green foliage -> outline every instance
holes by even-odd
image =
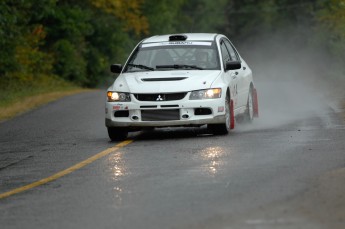
[[[10,5],[11,0],[5,0],[0,2],[0,48],[1,52],[0,59],[0,74],[2,79],[4,74],[8,71],[13,71],[17,66],[15,59],[15,48],[18,42],[17,39],[20,34],[20,27],[18,24],[18,19],[19,15],[16,9]]]
[[[295,28],[298,24],[298,17],[301,15],[305,16],[307,15],[299,11],[299,6],[297,3],[299,0],[245,0],[243,1],[233,1],[231,5],[229,5],[227,17],[227,25],[225,30],[228,35],[238,40],[242,40],[251,37],[256,37],[264,34],[275,33],[277,30]]]
[[[129,1],[119,0],[89,0],[91,4],[104,12],[114,16],[121,21],[122,27],[121,25],[121,30],[125,32],[134,32],[137,36],[141,34],[148,34],[148,26],[147,17],[143,15],[141,9],[145,0],[133,0]]]
[[[333,78],[337,79],[341,78],[344,79],[345,73],[345,7],[345,2],[341,0],[331,0],[329,1],[318,1],[316,12],[315,24],[314,28],[316,36],[313,41],[316,47],[325,47],[329,53],[332,61],[330,63],[329,71]]]
[[[345,2],[340,0],[332,0],[324,3],[321,8],[317,12],[316,19],[318,23],[316,27],[320,33],[328,34],[328,36],[320,36],[323,43],[328,39],[328,44],[331,51],[334,55],[338,57],[343,56],[345,48]]]
[[[178,26],[179,30],[189,32],[197,32],[205,33],[203,32],[214,33],[212,32],[220,33],[224,33],[224,26],[226,19],[225,14],[227,5],[229,1],[227,0],[215,0],[211,1],[207,0],[190,0],[185,2],[181,9],[178,17],[182,19],[178,21]]]
[[[86,81],[86,62],[83,57],[78,50],[77,47],[68,40],[62,39],[56,42],[53,47],[54,52],[56,60],[55,62],[54,73],[59,76],[66,80],[73,82],[77,84],[84,84]]]
[[[47,39],[48,43],[51,43],[60,39],[66,39],[75,44],[84,43],[85,37],[93,33],[93,29],[91,23],[91,11],[83,9],[79,5],[61,4],[57,6],[55,10],[50,12],[42,22],[46,24],[48,34]]]
[[[178,31],[178,26],[181,22],[186,24],[180,17],[181,7],[185,4],[186,0],[178,0],[174,1],[166,0],[162,0],[160,1],[146,1],[144,5],[143,10],[148,19],[149,25],[149,30],[150,34],[162,34],[171,33],[184,32],[182,31]]]
[[[87,73],[87,66],[86,53],[88,48],[87,45],[86,37],[93,33],[93,29],[90,20],[90,11],[84,10],[78,5],[70,5],[72,4],[62,2],[57,6],[55,10],[50,12],[43,21],[46,25],[47,29],[47,36],[45,49],[50,51],[54,56],[54,62],[53,73],[68,81],[69,81],[81,86],[85,86],[88,81],[86,71]]]

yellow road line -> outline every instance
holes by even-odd
[[[4,193],[0,194],[0,199],[2,199],[25,191],[36,187],[47,183],[58,179],[75,171],[111,153],[133,142],[133,140],[127,140],[118,144],[113,147],[107,149],[91,157],[72,166],[51,176],[32,183],[12,190]]]

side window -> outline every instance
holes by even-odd
[[[226,46],[230,53],[231,59],[234,61],[238,61],[239,59],[237,54],[235,50],[231,44],[226,40],[224,41]]]
[[[224,65],[224,67],[226,63],[231,61],[231,58],[229,53],[226,47],[224,42],[222,41],[220,45],[221,49],[222,57]]]

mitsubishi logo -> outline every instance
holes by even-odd
[[[163,101],[164,99],[160,96],[162,95],[158,95],[157,99],[155,100],[158,101]]]

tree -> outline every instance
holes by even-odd
[[[340,78],[344,81],[345,69],[345,5],[344,1],[338,0],[331,0],[329,1],[318,1],[316,16],[314,28],[316,35],[314,39],[315,46],[321,46],[326,47],[329,53],[331,59],[330,63],[329,71],[333,78],[339,80]]]
[[[50,54],[46,53],[41,49],[46,35],[45,28],[36,21],[45,14],[50,6],[56,4],[51,0],[44,0],[44,5],[49,7],[41,9],[39,5],[35,5],[39,2],[34,0],[9,1],[5,0],[0,3],[0,11],[2,16],[0,18],[0,33],[2,38],[0,42],[1,49],[0,66],[1,81],[3,87],[9,87],[12,85],[25,84],[29,84],[50,73],[52,64],[52,58]],[[35,9],[39,8],[37,12]]]
[[[129,1],[117,0],[90,0],[91,3],[98,8],[103,10],[105,12],[113,15],[117,18],[123,22],[123,30],[126,32],[134,31],[135,35],[139,36],[141,34],[147,34],[149,25],[148,24],[147,19],[142,13],[141,8],[145,0],[133,0]]]

